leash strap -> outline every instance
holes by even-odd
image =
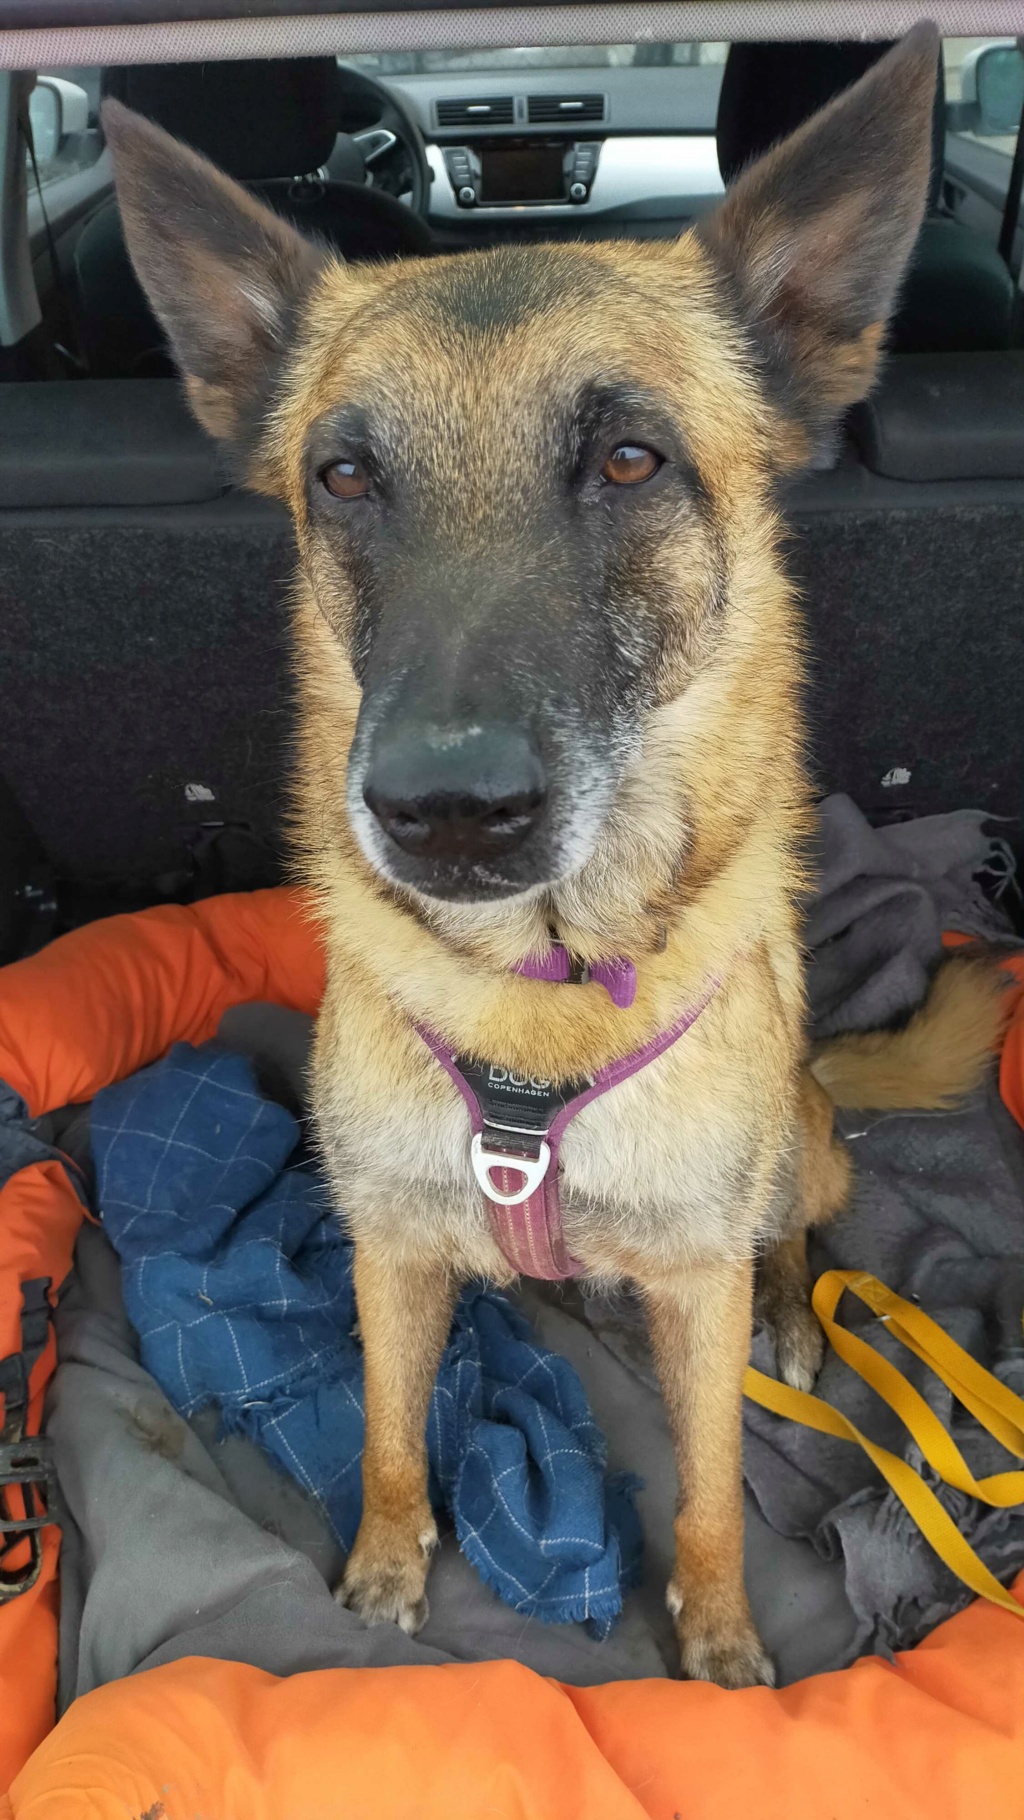
[[[1024,1458],[1024,1402],[954,1342],[931,1318],[866,1272],[833,1270],[822,1274],[815,1286],[811,1303],[834,1351],[881,1397],[907,1427],[928,1463],[945,1483],[998,1509],[1024,1503],[1024,1470],[1013,1470],[975,1479],[955,1442],[920,1394],[893,1365],[834,1318],[844,1291],[856,1294],[905,1346],[930,1368],[994,1439],[1018,1458]],[[818,1397],[791,1388],[748,1367],[744,1386],[746,1395],[770,1412],[863,1447],[944,1564],[974,1592],[1022,1619],[1024,1607],[1003,1588],[967,1542],[932,1490],[904,1459],[870,1441],[848,1418]]]

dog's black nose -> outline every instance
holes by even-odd
[[[547,781],[541,760],[525,735],[514,729],[470,725],[416,733],[406,730],[379,745],[364,779],[363,798],[389,837],[409,856],[430,860],[476,861],[504,856],[522,843],[542,818],[547,796]]]

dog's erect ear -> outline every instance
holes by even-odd
[[[293,318],[324,264],[324,254],[205,159],[114,99],[104,102],[101,121],[113,158],[116,189],[130,256],[141,283],[168,336],[198,419],[213,435],[244,448],[256,428],[287,346]]]
[[[885,327],[922,220],[928,192],[939,37],[934,25],[920,24],[851,87],[740,176],[715,213],[699,226],[699,236],[728,275],[770,376],[810,445],[817,442],[845,407],[865,395],[874,378]]]

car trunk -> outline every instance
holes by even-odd
[[[56,935],[119,910],[248,890],[287,876],[285,828],[293,710],[287,608],[294,551],[287,515],[274,503],[234,490],[170,380],[9,385],[0,417],[0,960],[41,951]],[[203,1786],[235,1786],[237,1739],[244,1738],[253,1685],[267,1666],[287,1689],[310,1671],[416,1662],[425,1678],[468,1661],[494,1704],[515,1700],[524,1709],[556,1682],[614,1682],[587,1692],[628,1709],[632,1686],[648,1681],[648,1703],[619,1733],[642,1739],[645,1777],[677,1717],[658,1719],[660,1692],[700,1696],[702,1689],[657,1687],[666,1674],[664,1588],[675,1491],[669,1446],[656,1393],[631,1370],[632,1336],[613,1321],[528,1291],[524,1305],[542,1342],[577,1368],[599,1424],[647,1479],[648,1576],[597,1666],[581,1626],[528,1626],[497,1605],[449,1537],[434,1574],[435,1625],[423,1641],[341,1632],[350,1617],[324,1595],[324,1580],[337,1577],[337,1545],[294,1489],[265,1463],[223,1447],[212,1422],[185,1428],[142,1372],[130,1333],[114,1373],[126,1371],[132,1394],[138,1486],[145,1486],[146,1528],[114,1500],[108,1511],[104,1475],[125,1428],[119,1404],[90,1403],[104,1360],[74,1352],[91,1322],[104,1342],[126,1326],[116,1271],[104,1275],[103,1236],[88,1228],[63,1302],[49,1429],[63,1458],[82,1462],[79,1478],[67,1476],[73,1510],[64,1532],[61,1707],[71,1702],[65,1725],[88,1722],[95,1691],[124,1701],[134,1812],[160,1811],[149,1767],[167,1742],[138,1747],[133,1729],[149,1687],[199,1740]],[[817,795],[847,794],[876,825],[963,809],[983,809],[1019,852],[1024,809],[1024,645],[1017,626],[1024,568],[1024,353],[902,358],[853,420],[836,466],[800,479],[782,500],[791,528],[789,560],[805,604],[809,745]],[[748,1569],[755,1603],[785,1680],[796,1679],[858,1652],[840,1564],[817,1559],[805,1540],[797,1578],[788,1578],[795,1543],[748,1506]],[[193,1599],[193,1531],[160,1532],[150,1507],[171,1510],[216,1461],[243,1544],[226,1525],[220,1554]],[[218,1748],[193,1726],[188,1703],[218,1676],[236,1675],[236,1731]],[[935,1130],[881,1132],[864,1175],[906,1185]],[[990,1107],[955,1135],[956,1165],[970,1173],[998,1153]],[[361,1738],[307,1742],[306,1714],[277,1719],[277,1734],[301,1740],[302,1764],[341,1749],[350,1788]],[[885,1720],[887,1764],[909,1739],[921,1750],[920,1714]],[[805,1713],[857,1678],[818,1675],[800,1693]],[[729,1749],[713,1762],[708,1808],[719,1812]],[[82,1134],[59,1118],[45,1133],[72,1154]],[[105,1569],[118,1620],[95,1621]],[[121,1744],[87,1745],[89,1760],[116,1764]],[[371,1710],[379,1717],[396,1682],[375,1682]],[[955,1726],[929,1746],[963,1756]],[[512,1739],[518,1775],[537,1755]],[[823,1722],[831,1777],[835,1711]],[[431,1711],[434,1678],[410,1708]],[[480,1706],[476,1679],[462,1699],[467,1712]],[[221,1031],[244,1050],[243,1023]],[[516,1681],[514,1656],[539,1672]],[[28,1773],[47,1775],[45,1746]],[[278,1544],[292,1548],[285,1585]]]

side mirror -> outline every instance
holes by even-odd
[[[979,122],[976,131],[983,137],[1016,136],[1024,107],[1024,56],[1018,46],[995,46],[987,47],[979,56],[975,69],[976,91]]]
[[[79,86],[62,78],[44,76],[38,78],[29,99],[29,115],[36,158],[40,164],[55,159],[66,137],[87,130],[89,117],[89,102],[87,92]]]

